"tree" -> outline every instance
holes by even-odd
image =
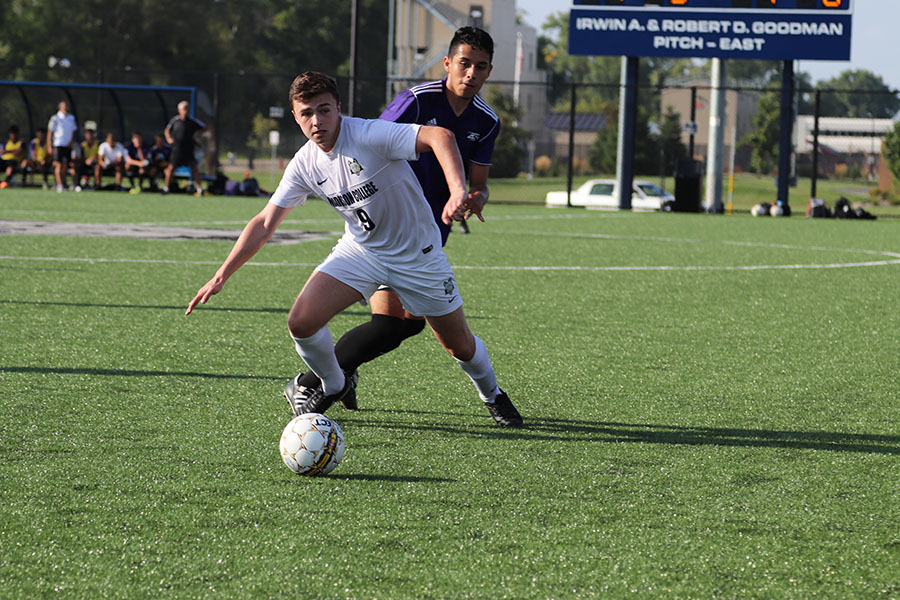
[[[883,142],[883,154],[888,163],[888,167],[894,178],[894,185],[895,189],[900,189],[900,122],[896,122],[894,126],[887,134]]]
[[[900,99],[896,91],[891,90],[881,77],[867,70],[846,70],[836,77],[820,82],[817,87],[836,91],[821,93],[821,116],[867,118],[892,118],[900,109]]]
[[[588,151],[588,164],[594,170],[603,173],[614,173],[616,169],[618,137],[618,110],[610,110],[606,120],[607,126],[599,131],[594,143]],[[635,126],[635,138],[633,162],[634,173],[645,174],[652,174],[658,172],[659,160],[659,154],[657,146],[658,138],[650,133],[648,111],[642,107],[638,107]]]
[[[798,94],[797,101],[797,114],[809,115],[814,114],[814,100],[813,85],[811,75],[806,72],[797,72],[795,75],[795,88]]]
[[[602,173],[613,173],[616,171],[617,153],[617,110],[611,110],[607,112],[606,126],[598,132],[594,142],[588,151],[588,165],[594,171]]]
[[[751,165],[758,175],[771,172],[777,162],[780,131],[780,102],[777,90],[770,90],[763,93],[760,98],[757,112],[753,120],[753,130],[742,139],[742,143],[749,144],[752,148]]]
[[[579,84],[576,110],[584,112],[600,112],[617,104],[620,67],[620,58],[604,56],[573,56],[568,54],[568,15],[564,13],[557,13],[548,17],[542,29],[551,36],[543,38],[541,59],[551,74],[550,101],[555,111],[567,111],[569,103],[568,84],[575,81]],[[642,77],[646,79],[647,73],[641,72]]]
[[[106,83],[198,86],[203,97],[211,97],[216,81],[220,89],[219,122],[230,124],[233,146],[241,145],[248,134],[250,114],[267,113],[269,105],[286,105],[287,89],[293,75],[310,68],[338,76],[343,86],[349,73],[350,3],[327,0],[223,0],[189,3],[172,0],[121,0],[111,3],[100,0],[43,0],[39,2],[0,0],[2,27],[0,41],[0,79],[61,80],[83,83]],[[374,83],[357,86],[357,115],[378,116],[384,103],[384,82],[387,49],[382,38],[387,30],[387,0],[359,0],[359,34],[358,73]],[[49,55],[71,59],[72,68],[64,70],[46,68]],[[232,124],[247,124],[241,132]],[[226,76],[214,79],[214,73]]]
[[[663,172],[667,174],[673,173],[676,167],[677,161],[687,155],[687,149],[681,139],[681,115],[673,111],[671,107],[667,107],[666,113],[662,117],[662,121],[660,124],[660,132],[657,138],[656,144],[661,154]]]
[[[734,85],[762,86],[775,79],[779,79],[782,68],[782,62],[777,60],[773,61],[759,60],[729,60],[727,66],[727,74],[729,82]]]
[[[512,97],[502,93],[496,88],[491,88],[486,95],[486,99],[500,119],[501,127],[500,133],[495,143],[492,159],[491,175],[497,177],[516,177],[521,170],[527,153],[525,148],[527,141],[530,137],[530,133],[515,124],[521,116],[520,111],[515,107]]]

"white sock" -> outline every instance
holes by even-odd
[[[334,343],[329,328],[325,326],[308,338],[299,338],[293,337],[297,352],[303,360],[322,382],[323,390],[327,396],[338,393],[342,390],[345,383],[345,375],[340,367],[334,351]]]
[[[486,348],[482,340],[474,335],[476,349],[472,359],[466,362],[458,361],[459,365],[470,378],[478,391],[480,398],[487,403],[493,403],[499,393],[496,377]]]

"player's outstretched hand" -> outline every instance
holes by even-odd
[[[442,220],[446,225],[450,225],[454,221],[462,221],[465,217],[466,210],[467,194],[465,188],[460,188],[451,192],[450,197],[444,207],[442,213]]]
[[[473,192],[469,192],[465,204],[466,213],[465,218],[467,221],[473,215],[477,217],[481,222],[485,222],[482,215],[482,211],[486,202],[483,194],[480,190]]]
[[[222,289],[224,282],[219,277],[214,277],[201,288],[189,304],[184,315],[189,315],[198,304],[205,304],[211,296],[218,293]]]

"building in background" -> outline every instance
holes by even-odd
[[[835,174],[841,177],[860,178],[876,181],[879,177],[879,164],[882,151],[882,142],[887,134],[894,126],[893,119],[828,117],[819,117],[819,148],[818,171],[826,175]],[[798,173],[805,176],[811,173],[812,151],[813,147],[814,115],[799,115],[794,128],[795,135],[794,142],[797,154]]]
[[[471,25],[485,29],[492,37],[495,44],[492,75],[480,95],[485,96],[490,89],[498,88],[515,101],[521,112],[521,118],[518,125],[536,136],[542,132],[544,117],[547,109],[546,88],[542,85],[546,80],[546,74],[537,68],[538,33],[533,27],[516,22],[516,0],[388,0],[392,26],[389,32],[389,55],[387,69],[389,79],[386,100],[390,100],[397,91],[417,81],[445,78],[442,62],[453,34],[460,26]]]
[[[694,137],[694,159],[705,162],[709,140],[710,97],[709,82],[694,81],[683,84],[677,88],[664,88],[661,93],[661,113],[665,114],[671,107],[672,112],[679,114],[682,124],[689,123],[691,116],[691,108],[692,88],[696,88],[695,120],[697,127]],[[747,170],[750,164],[751,149],[741,146],[741,141],[753,128],[753,119],[757,112],[759,96],[758,92],[728,89],[725,93],[726,111],[726,120],[724,126],[724,156],[729,157],[731,150],[732,128],[736,127],[734,134],[737,144],[735,159],[736,169]],[[689,147],[690,135],[684,128],[681,139],[686,148]]]
[[[609,116],[601,113],[575,113],[573,132],[571,136],[573,153],[577,166],[586,167],[590,149],[596,141],[598,134],[601,130],[610,126]],[[545,135],[541,136],[536,151],[538,155],[566,159],[569,155],[571,117],[569,113],[557,113],[549,113],[544,121]],[[612,126],[616,127],[617,123],[613,121]]]
[[[894,178],[889,166],[889,162],[884,154],[884,147],[882,147],[882,154],[881,154],[878,166],[878,189],[885,192],[890,192],[894,190],[895,186]]]

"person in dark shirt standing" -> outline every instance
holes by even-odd
[[[494,46],[491,36],[477,27],[462,27],[455,32],[443,61],[447,78],[423,83],[400,91],[379,118],[389,121],[443,127],[453,132],[462,158],[469,189],[466,204],[466,219],[474,215],[483,221],[481,213],[489,195],[487,183],[494,145],[500,130],[499,117],[478,94],[491,72]],[[371,320],[348,331],[338,340],[335,350],[340,366],[355,379],[358,366],[395,349],[406,339],[424,330],[425,320],[405,311],[394,291],[387,287],[381,287],[369,298],[372,314]],[[409,162],[423,190],[441,234],[442,245],[446,244],[451,227],[440,218],[450,194],[446,179],[437,160],[431,154],[422,154],[418,159]],[[285,395],[292,407],[303,404],[310,395],[322,385],[312,371],[299,375],[287,385]],[[485,401],[486,406],[497,424],[504,427],[522,427],[523,419],[507,396],[495,402]]]
[[[182,166],[189,166],[195,188],[195,195],[202,196],[203,192],[196,161],[194,155],[195,135],[205,129],[205,124],[189,115],[190,104],[186,101],[182,101],[177,106],[178,114],[170,120],[164,131],[165,140],[171,145],[171,160],[165,171],[165,179],[162,193],[169,193],[172,177],[176,168]]]

